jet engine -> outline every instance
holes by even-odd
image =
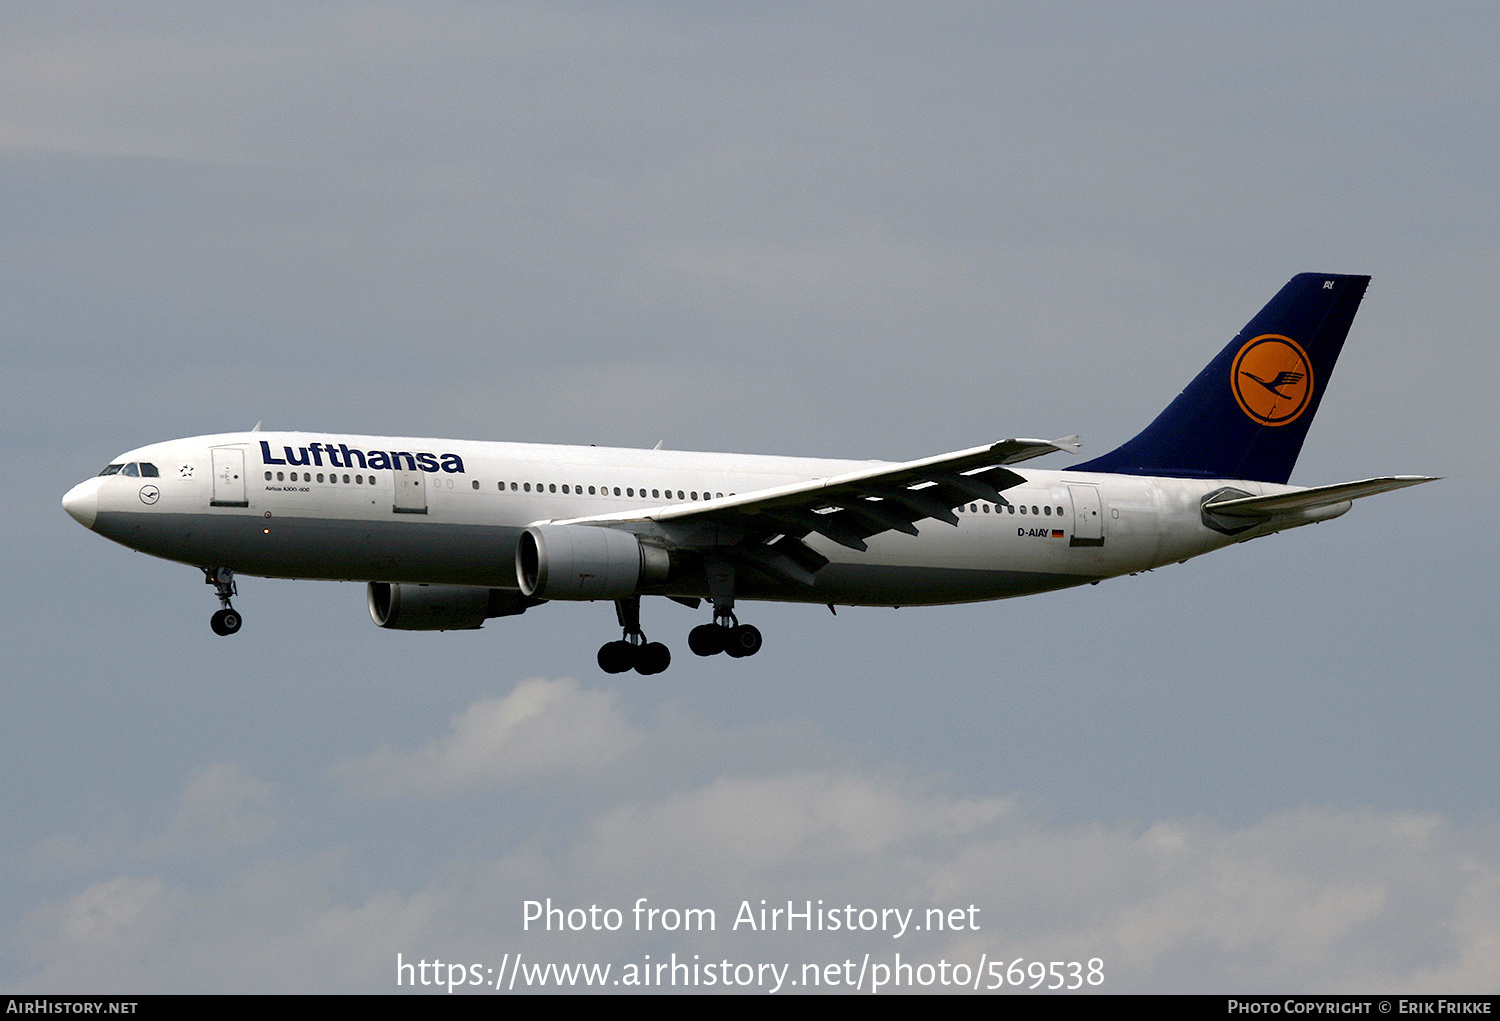
[[[528,527],[519,538],[516,556],[517,579],[522,593],[531,598],[576,600],[621,599],[638,593],[642,584],[666,580],[671,566],[667,550],[643,542],[633,533],[614,528],[586,525],[543,525]]]
[[[485,619],[519,614],[539,601],[510,590],[465,586],[370,582],[367,591],[369,612],[374,623],[383,628],[405,630],[459,630],[480,628]]]

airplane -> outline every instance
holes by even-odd
[[[606,673],[658,674],[671,664],[667,645],[647,640],[639,622],[642,596],[663,596],[695,608],[708,600],[713,619],[691,629],[687,643],[694,654],[749,657],[763,646],[760,630],[737,619],[737,601],[769,600],[840,606],[904,606],[994,600],[1077,586],[1160,567],[1268,534],[1339,517],[1359,498],[1433,480],[1425,476],[1390,476],[1304,489],[1287,482],[1368,283],[1367,275],[1295,275],[1146,429],[1113,451],[1059,471],[1015,467],[1048,452],[1079,452],[1078,438],[1006,440],[904,463],[716,453],[251,430],[155,443],[129,451],[65,494],[62,507],[82,525],[129,548],[199,568],[221,603],[210,624],[219,636],[238,632],[242,619],[232,604],[239,575],[366,582],[369,614],[380,627],[407,630],[477,629],[488,619],[518,615],[551,600],[613,600],[622,637],[600,647],[597,662]]]

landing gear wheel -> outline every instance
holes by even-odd
[[[698,656],[712,656],[725,651],[728,629],[716,624],[703,624],[692,629],[687,639],[691,651]]]
[[[726,630],[725,650],[731,657],[738,658],[752,656],[760,650],[763,641],[760,631],[752,625],[739,625]]]
[[[623,633],[622,640],[607,643],[599,649],[597,660],[600,667],[606,673],[617,674],[633,669],[643,675],[657,674],[667,669],[671,660],[670,650],[662,643],[648,642],[640,626],[640,595],[615,600],[617,618]]]
[[[242,620],[231,604],[231,599],[237,592],[233,569],[225,567],[202,568],[205,578],[205,582],[213,586],[222,608],[211,617],[210,626],[217,635],[224,636],[236,633],[240,629]]]
[[[597,657],[598,666],[605,672],[612,674],[623,673],[637,666],[637,647],[626,641],[621,640],[607,643],[600,647]]]
[[[660,673],[666,670],[670,664],[671,657],[669,648],[662,643],[653,642],[639,647],[635,648],[635,668],[641,675],[651,675]]]

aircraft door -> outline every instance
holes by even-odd
[[[419,470],[407,470],[397,469],[393,471],[394,491],[393,512],[399,514],[427,514],[426,481],[426,473]]]
[[[245,473],[245,450],[239,447],[211,447],[213,486],[211,506],[234,507],[248,507]]]
[[[1104,546],[1104,519],[1098,488],[1092,485],[1069,484],[1068,488],[1073,506],[1074,514],[1074,525],[1073,534],[1069,541],[1069,546]]]

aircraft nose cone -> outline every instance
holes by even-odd
[[[98,506],[98,478],[92,478],[72,488],[63,498],[62,505],[67,513],[86,528],[92,529],[97,516]]]

